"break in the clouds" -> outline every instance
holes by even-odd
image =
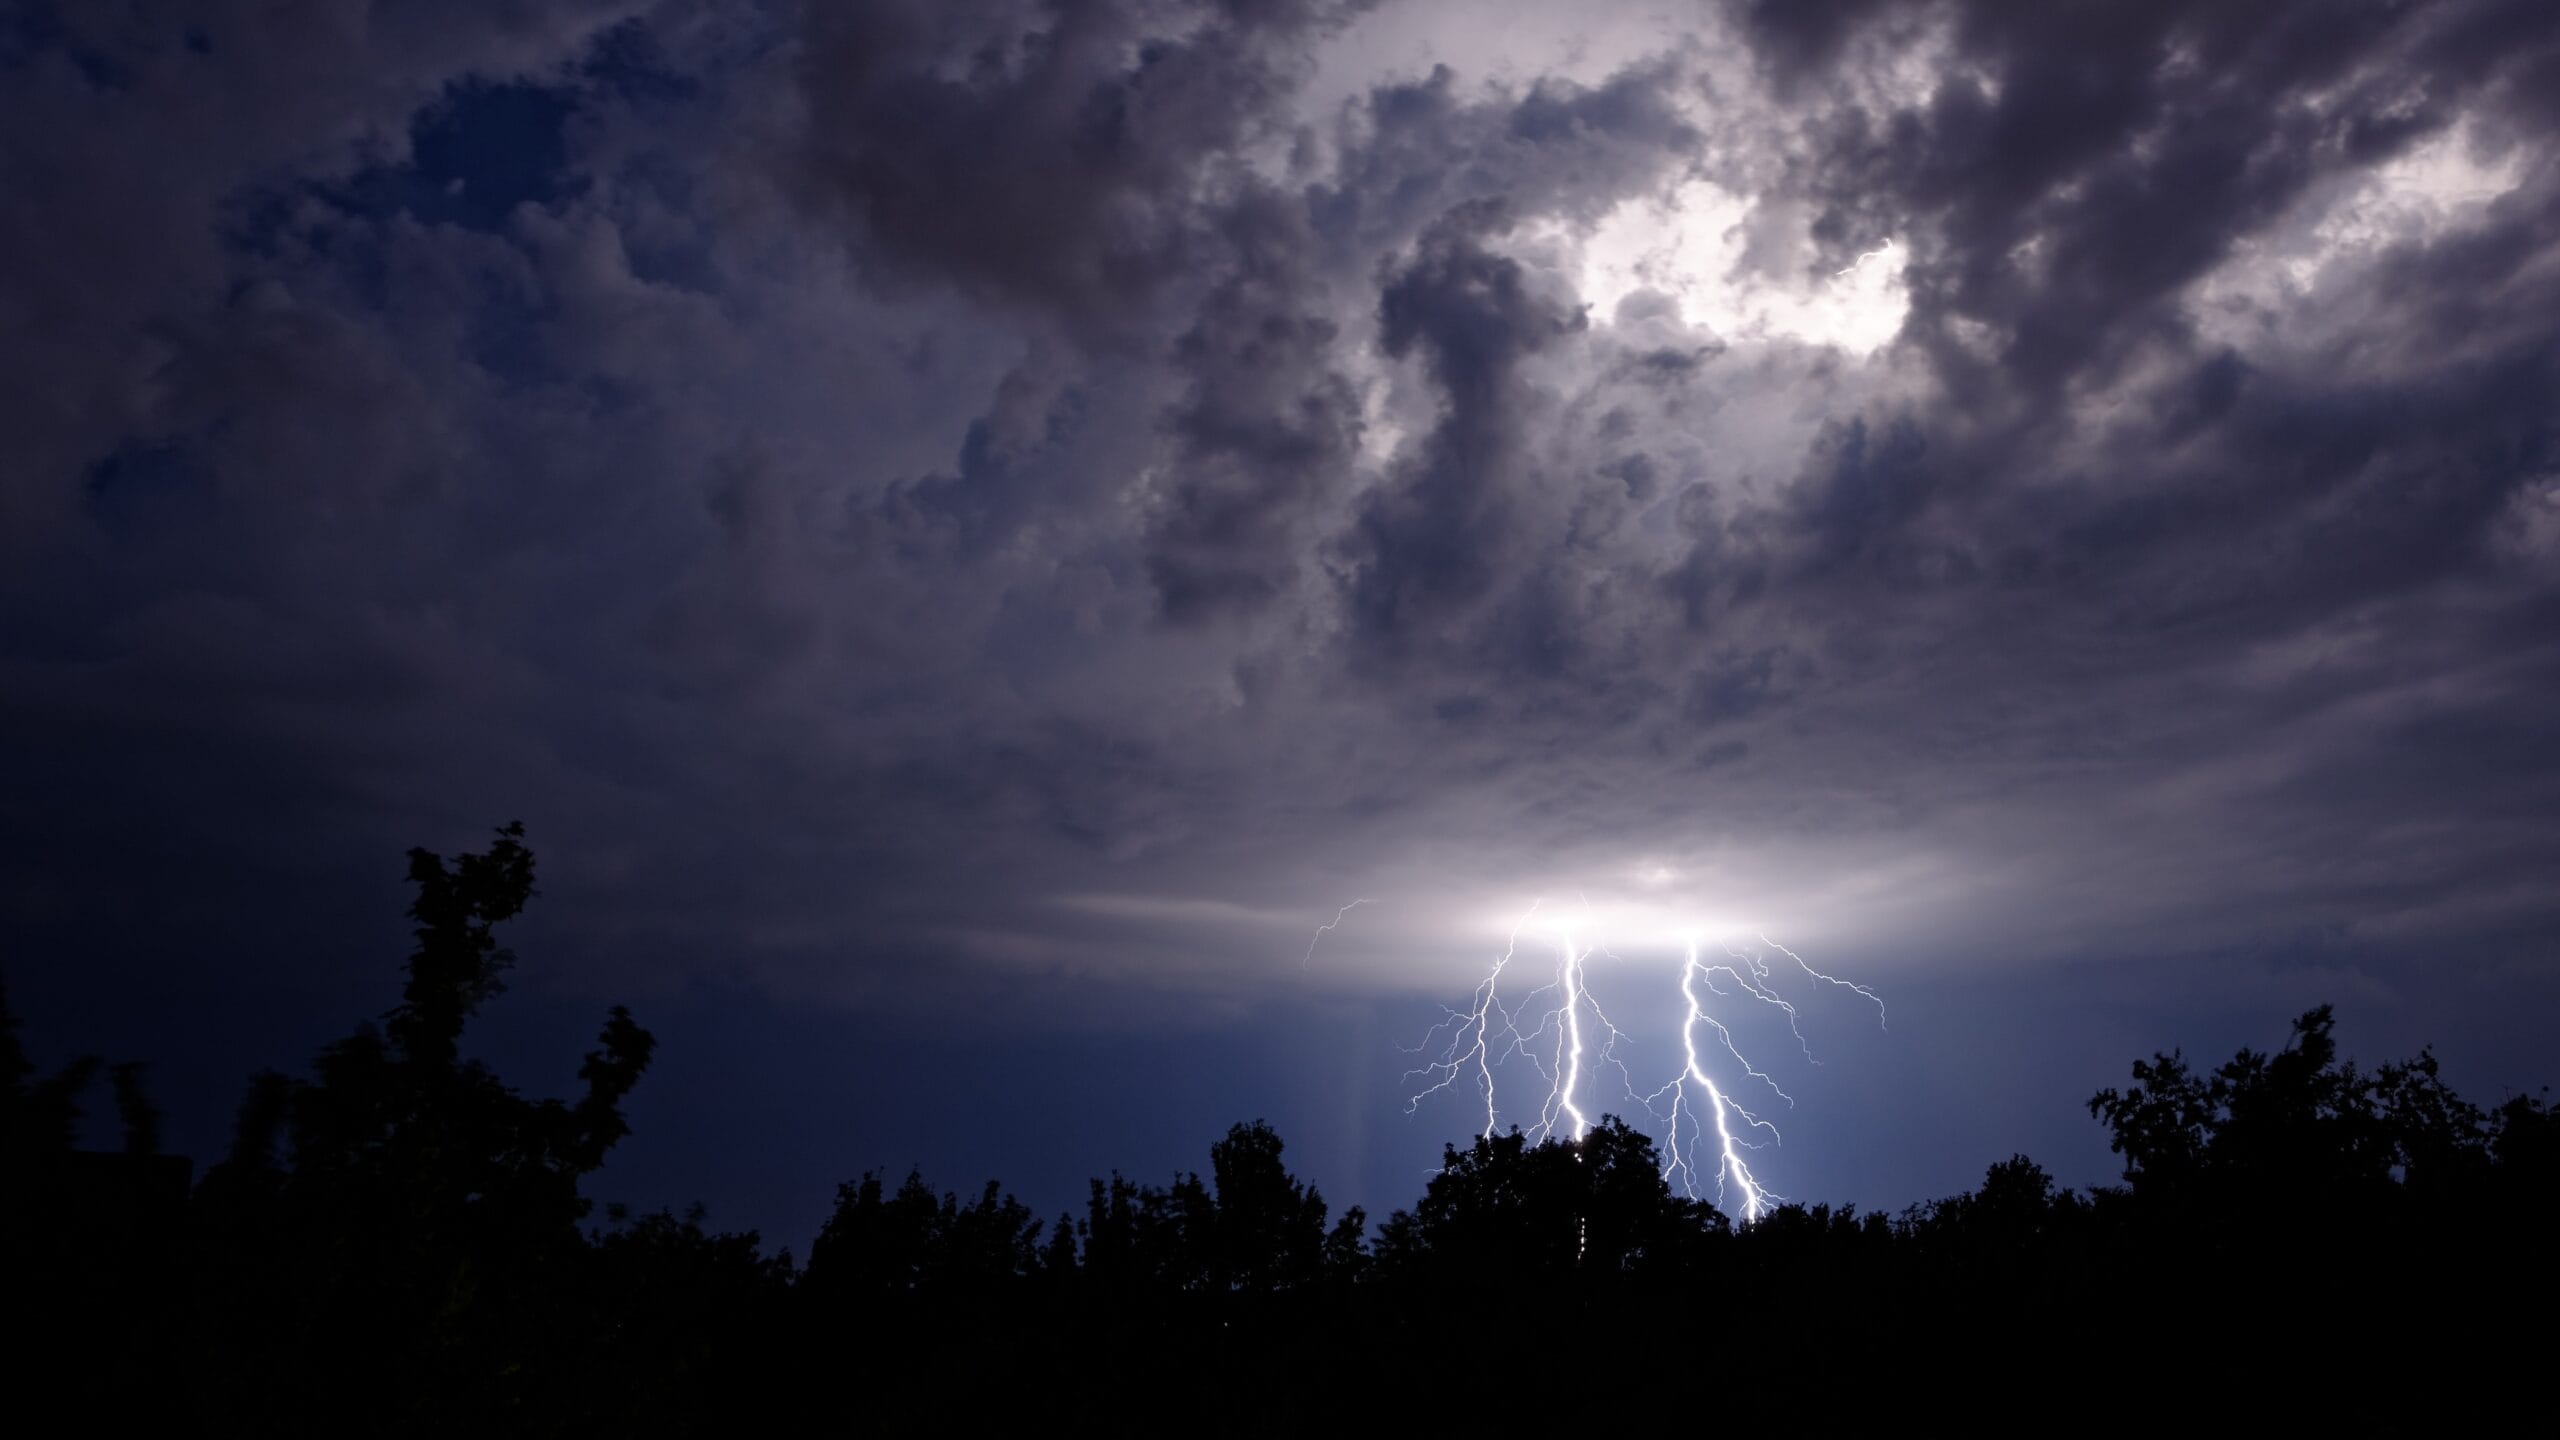
[[[2405,985],[2450,950],[2538,974],[2554,934],[2560,727],[2560,18],[2535,3],[1600,6],[1570,26],[1543,9],[1301,0],[269,5],[15,5],[0,24],[0,687],[15,781],[0,807],[20,928],[166,949],[263,894],[523,815],[601,989],[716,968],[788,995],[923,1005],[1095,983],[1244,1007],[1276,987],[1440,986],[1501,906],[1564,890],[1774,927],[1881,972],[2333,947]],[[1353,895],[1378,897],[1340,963],[1298,966],[1311,928]],[[125,899],[138,874],[170,899],[146,916]]]

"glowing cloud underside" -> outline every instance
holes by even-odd
[[[1541,911],[1535,904],[1513,925],[1505,945],[1463,1008],[1452,1008],[1416,1050],[1432,1057],[1407,1075],[1426,1083],[1409,1099],[1408,1114],[1436,1093],[1464,1089],[1482,1099],[1485,1136],[1497,1132],[1504,1116],[1497,1099],[1496,1070],[1515,1060],[1525,1061],[1544,1086],[1526,1135],[1580,1140],[1591,1124],[1582,1096],[1589,1071],[1615,1070],[1629,1099],[1665,1126],[1663,1174],[1694,1198],[1704,1183],[1712,1143],[1712,1192],[1718,1205],[1732,1204],[1747,1225],[1780,1199],[1755,1176],[1744,1154],[1781,1139],[1777,1126],[1736,1099],[1715,1071],[1792,1107],[1792,1096],[1747,1058],[1711,1005],[1714,998],[1744,998],[1782,1012],[1808,1063],[1814,1058],[1798,1023],[1798,1007],[1774,986],[1777,956],[1814,983],[1851,992],[1875,1007],[1880,1028],[1886,1020],[1884,1003],[1872,990],[1817,970],[1792,950],[1756,935],[1754,945],[1725,945],[1711,958],[1694,938],[1687,942],[1679,971],[1681,1069],[1667,1083],[1641,1094],[1619,1051],[1626,1038],[1593,999],[1584,978],[1587,960],[1607,949],[1559,926],[1552,977],[1506,1001],[1503,981],[1520,957],[1521,933]],[[1701,1032],[1712,1036],[1712,1048],[1701,1049]]]
[[[1902,275],[1907,255],[1889,238],[1826,277],[1796,275],[1789,265],[1748,264],[1754,202],[1705,181],[1690,181],[1659,196],[1624,202],[1579,241],[1581,294],[1600,321],[1612,318],[1623,300],[1642,290],[1672,299],[1683,322],[1738,340],[1786,339],[1831,346],[1857,356],[1871,355],[1895,338],[1909,309]],[[1797,254],[1811,243],[1798,235]]]

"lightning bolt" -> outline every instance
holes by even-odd
[[[1793,960],[1806,974],[1819,981],[1850,990],[1872,1002],[1878,1011],[1880,1031],[1886,1029],[1886,1003],[1872,991],[1863,986],[1817,971],[1798,954],[1762,935],[1762,943]]]
[[[1728,943],[1726,953],[1741,962],[1743,968],[1728,966],[1711,967],[1713,972],[1728,975],[1749,995],[1784,1012],[1791,1034],[1796,1038],[1808,1064],[1819,1064],[1800,1028],[1799,1015],[1794,1005],[1767,988],[1768,967],[1763,957],[1736,950]],[[1711,991],[1715,989],[1711,974],[1707,982]]]
[[[1677,1178],[1686,1194],[1696,1194],[1697,1164],[1691,1148],[1696,1140],[1684,1140],[1680,1124],[1682,1114],[1697,1107],[1687,1094],[1691,1083],[1703,1091],[1705,1107],[1717,1139],[1716,1200],[1722,1205],[1729,1191],[1738,1192],[1741,1223],[1754,1223],[1776,1197],[1755,1178],[1740,1150],[1760,1145],[1735,1133],[1731,1122],[1738,1117],[1748,1131],[1764,1131],[1772,1144],[1782,1139],[1776,1127],[1729,1098],[1702,1066],[1696,1032],[1701,1024],[1713,1027],[1736,1062],[1792,1106],[1792,1098],[1742,1057],[1726,1027],[1707,1012],[1696,991],[1697,982],[1714,985],[1695,942],[1689,944],[1681,971],[1680,990],[1686,1008],[1680,1032],[1685,1062],[1683,1072],[1646,1099],[1649,1112],[1668,1115],[1669,1127],[1664,1149],[1666,1178]],[[1670,1098],[1668,1112],[1653,1108],[1666,1095]]]
[[[1406,1113],[1415,1113],[1424,1098],[1449,1088],[1470,1064],[1476,1069],[1486,1112],[1485,1138],[1495,1134],[1498,1126],[1493,1066],[1518,1048],[1522,1038],[1510,1013],[1501,1006],[1497,991],[1502,974],[1517,954],[1519,931],[1535,916],[1541,902],[1534,902],[1511,928],[1505,948],[1474,992],[1469,1010],[1451,1010],[1410,1054],[1426,1049],[1443,1028],[1451,1033],[1446,1047],[1437,1058],[1406,1073],[1405,1079],[1437,1077],[1434,1082],[1411,1097]],[[1512,1043],[1499,1058],[1493,1052],[1496,1015]]]
[[[1583,1042],[1580,1019],[1583,1007],[1583,964],[1589,952],[1577,948],[1571,931],[1563,932],[1557,982],[1562,994],[1559,1017],[1554,1083],[1542,1112],[1538,1135],[1554,1134],[1560,1120],[1571,1117],[1570,1138],[1577,1141],[1588,1131],[1588,1119],[1573,1101],[1580,1085],[1583,1053]]]
[[[1870,260],[1886,256],[1895,249],[1895,243],[1888,237],[1878,249],[1858,254],[1849,266],[1833,273],[1833,279],[1843,279],[1853,274],[1861,268]]]
[[[1372,903],[1368,896],[1354,899],[1339,909],[1333,919],[1317,927],[1309,943],[1302,961],[1302,970],[1309,965],[1322,936],[1341,925],[1351,910],[1362,904]]]
[[[1724,960],[1709,960],[1695,938],[1686,941],[1679,972],[1681,1068],[1667,1083],[1641,1095],[1617,1050],[1628,1041],[1591,994],[1586,966],[1594,954],[1620,958],[1600,942],[1583,943],[1588,930],[1559,926],[1555,977],[1506,1005],[1499,990],[1506,972],[1519,957],[1521,932],[1541,909],[1536,902],[1518,920],[1465,1008],[1452,1008],[1410,1053],[1433,1053],[1405,1078],[1425,1082],[1407,1102],[1412,1115],[1426,1098],[1466,1082],[1485,1104],[1484,1136],[1494,1135],[1500,1122],[1495,1070],[1514,1057],[1523,1059],[1547,1085],[1530,1138],[1580,1141],[1590,1130],[1582,1094],[1590,1070],[1615,1067],[1630,1098],[1666,1123],[1663,1175],[1694,1198],[1709,1181],[1717,1204],[1731,1203],[1742,1224],[1754,1223],[1781,1199],[1754,1174],[1746,1153],[1781,1143],[1778,1126],[1739,1101],[1713,1074],[1701,1033],[1710,1031],[1726,1065],[1791,1108],[1795,1101],[1776,1079],[1753,1064],[1707,999],[1736,992],[1781,1011],[1808,1062],[1817,1063],[1801,1028],[1798,1006],[1776,988],[1769,952],[1784,956],[1814,982],[1849,990],[1876,1005],[1881,1028],[1885,1004],[1872,990],[1816,969],[1796,953],[1759,934],[1760,950],[1724,945]],[[1588,1041],[1602,1032],[1606,1037],[1593,1052]]]

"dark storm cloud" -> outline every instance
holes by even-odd
[[[1189,379],[1166,424],[1181,444],[1164,509],[1149,527],[1147,566],[1167,616],[1178,621],[1266,604],[1298,577],[1321,510],[1337,500],[1358,454],[1362,422],[1358,392],[1335,355],[1341,328],[1314,303],[1320,282],[1308,269],[1314,242],[1303,208],[1277,192],[1257,186],[1232,207],[1221,225],[1235,267],[1202,301],[1197,317],[1173,347],[1172,361]]]
[[[2105,595],[2103,626],[2157,656],[2224,654],[2242,629],[2274,633],[2455,575],[2492,582],[2494,530],[2518,496],[2550,476],[2552,349],[2543,326],[2488,320],[2547,306],[2554,197],[2543,165],[2469,237],[2387,252],[2352,303],[2366,311],[2313,366],[2262,367],[2196,328],[2186,289],[2317,183],[2386,161],[2446,126],[2475,97],[2502,99],[2503,76],[2548,62],[2549,26],[2510,36],[2494,60],[2458,43],[2478,18],[2457,7],[2330,12],[2143,7],[2093,13],[1983,8],[1957,19],[1954,58],[1969,69],[1902,114],[1835,116],[1808,167],[1837,195],[1930,238],[1912,267],[1913,311],[1906,329],[1960,408],[1942,416],[1901,417],[1892,447],[1860,428],[1809,461],[1795,516],[1816,564],[1858,553],[1862,584],[1921,581],[2059,595],[2067,607]]]
[[[1475,464],[1504,464],[1517,445],[1489,432],[1525,424],[1504,351],[1537,349],[1546,333],[1572,327],[1570,296],[1528,297],[1517,261],[1470,244],[1470,233],[1510,228],[1512,207],[1585,217],[1660,175],[1696,137],[1668,102],[1675,72],[1656,64],[1592,89],[1547,82],[1520,94],[1464,99],[1450,71],[1379,90],[1340,122],[1336,176],[1299,194],[1254,184],[1226,204],[1205,265],[1229,267],[1173,353],[1193,387],[1169,423],[1186,444],[1150,541],[1149,568],[1170,617],[1260,606],[1303,575],[1322,535],[1318,508],[1344,500],[1363,420],[1344,354],[1374,335],[1385,359],[1424,356],[1446,411],[1432,427],[1431,456],[1411,462],[1362,503],[1357,534],[1337,549],[1356,615],[1373,640],[1393,639],[1400,614],[1462,602],[1484,592],[1485,571],[1515,546],[1500,532],[1506,476],[1468,473]],[[1374,315],[1322,313],[1375,293]]]
[[[1934,240],[1910,275],[1914,307],[1910,332],[1952,384],[1973,378],[1985,358],[1955,333],[1965,323],[1987,327],[1997,378],[1959,393],[1988,402],[2040,398],[2155,344],[2178,344],[2188,328],[2173,303],[2187,286],[2324,177],[2384,162],[2447,125],[2472,97],[2512,104],[2514,80],[2553,63],[2547,37],[2516,43],[2532,28],[2461,5],[2014,7],[1954,6],[1945,75],[1920,102],[1887,114],[1849,105],[1814,120],[1815,149],[1797,162],[1811,192],[1828,207],[1814,228],[1845,249],[1870,218],[1891,234],[1924,226]],[[1839,59],[1861,6],[1755,14],[1772,56],[1790,74]]]
[[[1701,137],[1674,104],[1681,76],[1668,62],[1653,62],[1628,69],[1595,86],[1543,80],[1522,94],[1477,95],[1445,66],[1420,79],[1382,85],[1342,118],[1341,152],[1333,176],[1308,195],[1315,220],[1331,245],[1357,262],[1401,244],[1461,204],[1502,199],[1518,214],[1556,213],[1587,220],[1689,158]]]
[[[1799,83],[1818,73],[1837,57],[1844,44],[1863,22],[1900,8],[1890,0],[1744,0],[1736,9],[1745,35],[1781,89],[1792,97]]]
[[[1270,131],[1311,62],[1309,42],[1362,7],[1333,0],[1251,0],[1191,5],[1041,3],[1009,0],[952,5],[923,2],[812,7],[802,48],[800,93],[810,115],[800,165],[816,198],[849,211],[872,260],[1055,312],[1089,335],[1144,335],[1157,292],[1204,260],[1191,193]]]
[[[1485,249],[1486,233],[1507,224],[1498,202],[1478,201],[1457,206],[1425,233],[1411,262],[1387,276],[1380,298],[1380,344],[1391,359],[1419,353],[1442,399],[1443,414],[1410,461],[1365,500],[1351,547],[1350,613],[1366,641],[1390,651],[1446,645],[1449,616],[1487,593],[1516,544],[1510,532],[1510,496],[1518,487],[1531,396],[1519,373],[1522,360],[1577,326],[1579,316],[1532,292],[1518,261]]]

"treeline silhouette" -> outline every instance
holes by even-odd
[[[0,996],[0,1208],[12,1334],[6,1414],[223,1434],[667,1435],[1027,1424],[1070,1430],[1268,1432],[1401,1416],[1469,1430],[1517,1428],[1543,1416],[1844,1419],[1978,1410],[1981,1424],[2087,1420],[2247,1401],[2297,1415],[2414,1400],[2443,1412],[2529,1382],[2549,1351],[2548,1316],[2560,1119],[2538,1095],[2481,1108],[2446,1087],[2431,1054],[2367,1071],[2338,1057],[2327,1006],[2300,1017],[2286,1045],[2205,1070],[2156,1054],[2088,1103],[2124,1161],[2123,1184],[2070,1191],[2023,1155],[1990,1166],[1979,1188],[1894,1214],[1785,1204],[1746,1227],[1670,1188],[1652,1140],[1611,1116],[1576,1143],[1495,1134],[1449,1150],[1417,1202],[1376,1226],[1292,1176],[1271,1128],[1241,1123],[1210,1147],[1208,1175],[1094,1180],[1081,1211],[1045,1221],[993,1182],[967,1196],[869,1173],[845,1184],[805,1263],[687,1215],[591,1209],[579,1186],[627,1131],[621,1105],[647,1068],[654,1040],[620,1007],[605,1019],[573,1100],[528,1100],[460,1051],[462,1031],[514,962],[495,932],[534,896],[534,858],[511,824],[480,854],[410,853],[415,943],[399,1005],[321,1052],[307,1073],[253,1079],[228,1153],[203,1173],[158,1152],[158,1119],[133,1064],[106,1067],[126,1141],[118,1154],[77,1149],[81,1101],[103,1067],[89,1059],[37,1076]]]

